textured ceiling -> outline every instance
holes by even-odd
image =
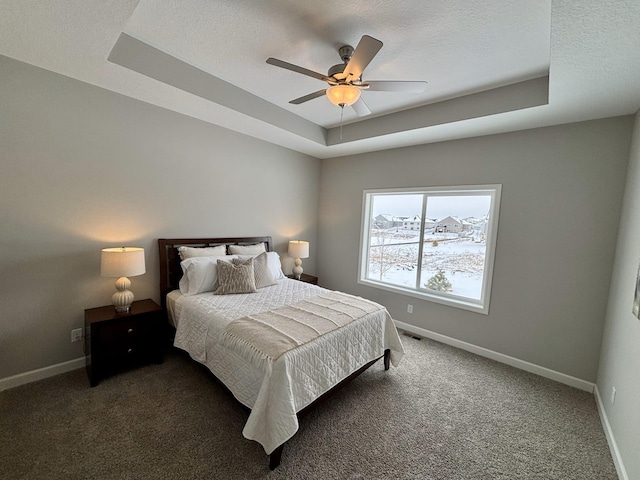
[[[496,2],[459,0],[436,2],[351,0],[347,2],[290,1],[276,0],[261,2],[246,0],[218,2],[193,1],[184,9],[185,2],[156,2],[142,0],[124,29],[128,34],[205,71],[324,127],[334,126],[339,123],[339,110],[323,97],[300,105],[289,105],[290,100],[326,87],[321,81],[265,64],[267,57],[275,57],[325,74],[332,65],[341,63],[337,48],[343,45],[356,46],[362,35],[367,34],[381,40],[385,44],[365,72],[365,80],[427,80],[429,86],[424,94],[377,92],[365,92],[363,96],[374,114],[427,103],[547,74],[549,66],[550,8],[547,2],[502,1],[497,9]],[[353,110],[347,109],[345,119],[354,119]]]
[[[0,4],[0,53],[92,84],[322,158],[395,147],[633,113],[640,108],[640,2],[486,0],[470,2],[461,0],[331,1],[248,0],[220,1],[202,0],[160,1],[59,0],[55,2],[4,0]],[[364,33],[379,39],[385,44],[364,72],[364,80],[425,80],[429,84],[423,94],[364,91],[363,96],[373,115],[357,118],[349,107],[344,110],[343,138],[339,138],[340,109],[321,97],[297,106],[287,101],[326,87],[323,82],[264,63],[271,56],[322,73],[341,60],[336,50],[345,43],[355,46]]]

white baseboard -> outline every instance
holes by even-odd
[[[466,351],[527,371],[588,392],[593,393],[595,387],[594,383],[590,382],[565,374],[522,360],[506,355],[434,332],[395,320],[394,322],[398,328],[418,336],[424,337],[459,348]]]
[[[629,477],[624,466],[624,464],[609,422],[597,384],[594,389],[594,393],[598,410],[601,421],[614,463],[618,476],[620,480],[629,480]]]
[[[81,368],[85,367],[85,357],[81,357],[76,359],[42,368],[0,379],[0,391],[15,387],[64,373]]]
[[[545,377],[576,388],[593,393],[596,386],[590,382],[515,358],[450,337],[402,322],[393,320],[397,327],[410,333],[435,340],[514,367]],[[73,360],[8,377],[0,380],[0,391],[74,370],[85,366],[85,358],[81,357]]]

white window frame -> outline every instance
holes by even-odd
[[[371,189],[363,190],[362,216],[359,261],[358,283],[364,285],[380,289],[426,300],[487,315],[489,310],[498,227],[501,192],[501,184],[450,186],[401,188]],[[481,293],[481,298],[478,300],[445,292],[438,292],[417,287],[420,283],[420,268],[417,274],[417,284],[415,288],[395,285],[373,279],[367,278],[368,255],[370,250],[370,237],[372,196],[385,194],[425,194],[429,196],[445,196],[458,195],[462,196],[477,195],[491,195],[491,212],[486,241],[485,260]],[[421,221],[418,259],[422,257],[425,221]],[[426,204],[423,200],[422,217],[425,220]]]

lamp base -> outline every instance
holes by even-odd
[[[303,273],[302,262],[300,258],[296,258],[294,262],[295,266],[292,268],[292,272],[294,276],[297,280],[300,280],[302,273]]]
[[[126,277],[120,277],[115,284],[116,288],[118,291],[113,294],[112,299],[113,304],[117,313],[128,313],[135,298],[133,292],[127,289],[131,286],[130,280]]]

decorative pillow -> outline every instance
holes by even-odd
[[[213,293],[217,295],[248,293],[252,293],[256,292],[255,280],[253,262],[253,258],[248,259],[237,263],[228,263],[221,260],[217,261],[219,286]]]
[[[213,247],[190,247],[182,246],[178,247],[178,251],[181,259],[184,260],[195,257],[216,256],[223,256],[227,254],[226,249],[226,245],[220,245]]]
[[[266,251],[264,242],[251,245],[229,245],[229,254],[248,255],[256,255]]]
[[[272,274],[269,268],[267,252],[264,252],[253,258],[254,276],[256,289],[260,289],[269,286],[277,284],[277,281]],[[245,261],[239,258],[231,260],[234,265],[238,265]]]
[[[205,292],[214,291],[218,286],[218,272],[217,261],[220,260],[226,262],[230,262],[238,256],[233,255],[228,256],[208,257],[196,257],[190,258],[181,262],[181,266],[183,275],[179,283],[180,292],[184,295],[193,295]]]
[[[273,277],[276,281],[285,278],[282,268],[280,258],[277,252],[265,252],[267,256],[268,260],[268,266],[271,273]],[[239,255],[238,258],[245,260],[249,258],[256,258],[258,255]]]

